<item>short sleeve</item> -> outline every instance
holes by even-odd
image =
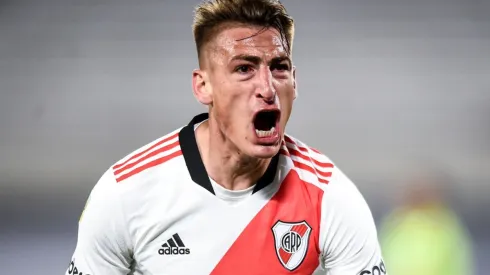
[[[111,170],[108,170],[100,179],[91,192],[79,221],[78,235],[76,247],[65,275],[125,275],[130,272],[131,258],[131,243],[128,232],[124,212],[121,194]]]
[[[336,168],[332,174],[332,180],[325,189],[322,204],[320,242],[320,248],[322,249],[323,271],[315,274],[342,275],[350,274],[354,275],[383,274],[388,274],[382,256],[378,240],[376,227],[369,207],[365,200],[355,185],[340,170]]]

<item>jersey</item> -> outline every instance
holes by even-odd
[[[290,135],[285,135],[279,152],[272,160],[264,175],[251,188],[238,191],[227,190],[209,178],[200,155],[195,136],[195,128],[209,117],[206,113],[197,116],[187,125],[133,152],[114,164],[104,173],[91,192],[79,223],[77,244],[65,275],[118,275],[127,274],[144,275],[210,274],[214,275],[237,274],[328,274],[333,275],[356,274],[387,274],[378,242],[377,231],[368,205],[354,184],[326,156]]]

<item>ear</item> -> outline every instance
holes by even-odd
[[[294,66],[293,65],[292,72],[292,77],[294,92],[294,99],[296,99],[298,95],[297,90],[296,72],[296,67]]]
[[[192,80],[193,90],[194,95],[199,102],[205,105],[210,105],[212,102],[212,91],[210,83],[208,80],[208,76],[206,72],[203,70],[199,69],[195,69],[193,72]]]

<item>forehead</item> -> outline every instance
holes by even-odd
[[[286,55],[286,49],[285,49],[279,33],[275,28],[269,28],[246,26],[235,26],[226,28],[218,33],[211,46],[213,51],[218,54],[214,57],[229,58],[239,55],[250,55],[259,56],[267,59]]]

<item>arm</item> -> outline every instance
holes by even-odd
[[[332,175],[332,180],[326,189],[322,203],[321,230],[320,237],[324,268],[327,275],[368,275],[372,274],[381,275],[388,274],[382,256],[378,240],[376,227],[369,207],[361,194],[356,187],[340,170],[336,169]]]
[[[127,228],[127,223],[124,215],[120,190],[116,184],[111,170],[108,170],[100,179],[92,191],[82,214],[80,218],[77,243],[76,247],[65,275],[125,275],[130,272],[131,258],[131,247],[129,235]]]

